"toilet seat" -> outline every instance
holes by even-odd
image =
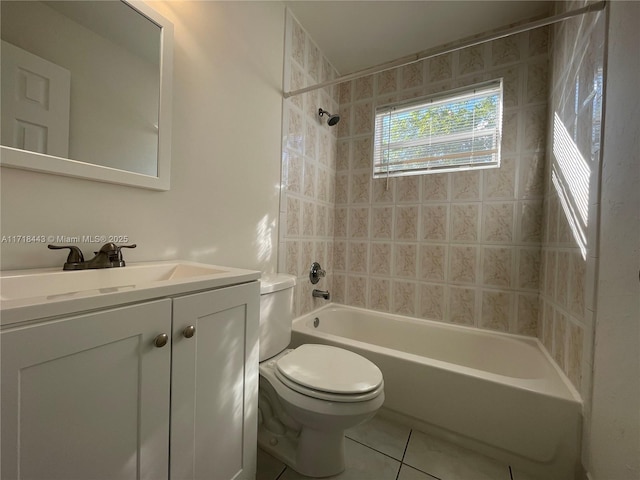
[[[325,345],[305,344],[278,359],[276,363],[275,373],[277,378],[289,388],[299,393],[318,399],[339,402],[357,402],[371,399],[379,395],[383,388],[383,379],[382,374],[377,366],[365,358],[348,350]]]

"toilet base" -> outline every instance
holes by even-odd
[[[340,473],[345,470],[344,447],[344,431],[321,431],[304,428],[300,431],[298,436],[274,433],[266,429],[263,425],[259,425],[258,432],[258,445],[265,451],[283,462],[300,474],[316,478],[332,476]]]
[[[260,363],[258,414],[258,446],[298,472],[309,477],[326,477],[340,474],[345,468],[344,448],[345,444],[344,430],[360,424],[373,417],[384,401],[384,393],[381,384],[378,396],[364,401],[340,402],[331,402],[304,395],[291,389],[280,381],[275,373],[277,358]],[[285,355],[290,351],[285,351],[280,355]]]

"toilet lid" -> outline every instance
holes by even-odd
[[[306,344],[297,348],[277,361],[277,370],[290,381],[317,391],[344,394],[360,394],[373,391],[382,384],[383,379],[382,374],[378,367],[364,357],[344,349],[325,345]]]

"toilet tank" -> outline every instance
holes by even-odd
[[[287,347],[291,340],[292,322],[294,314],[294,295],[295,277],[287,274],[264,274],[260,280],[261,285],[260,290],[259,362],[263,361],[278,354]]]

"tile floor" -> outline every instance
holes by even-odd
[[[345,448],[346,470],[340,474],[329,478],[341,480],[509,480],[536,480],[532,477],[515,471],[508,465],[453,444],[433,437],[379,415],[366,423],[347,431]],[[258,449],[257,480],[291,480],[309,478],[299,474],[262,450]]]

